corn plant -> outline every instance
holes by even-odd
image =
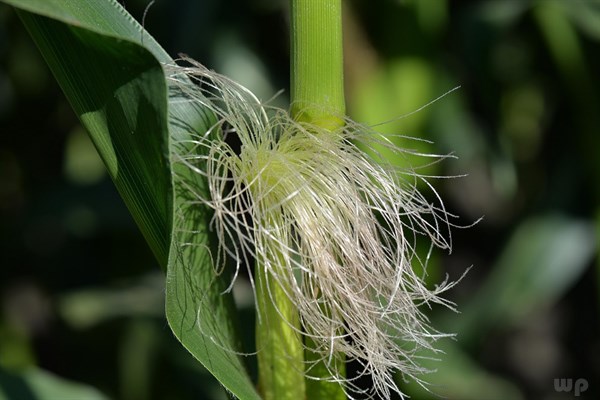
[[[432,205],[417,190],[413,181],[425,179],[410,169],[398,170],[385,163],[379,149],[401,155],[405,150],[344,116],[341,34],[341,0],[295,0],[291,2],[292,24],[292,104],[290,112],[265,105],[246,89],[190,60],[181,68],[114,0],[86,5],[60,1],[11,2],[35,40],[100,153],[116,185],[161,265],[167,268],[167,320],[178,339],[231,392],[243,399],[259,398],[259,392],[265,399],[342,398],[361,391],[345,373],[346,358],[358,361],[375,382],[370,392],[389,397],[391,392],[402,394],[391,374],[398,371],[417,380],[423,371],[414,356],[444,334],[434,331],[418,307],[420,303],[444,302],[437,295],[452,285],[446,282],[430,292],[410,265],[414,261],[427,264],[415,255],[415,236],[424,235],[441,248],[451,248],[444,231],[451,226],[442,203]],[[259,372],[257,391],[248,377],[240,359],[231,288],[241,268],[252,266],[257,316],[257,352]],[[239,153],[233,150],[226,137],[234,133],[242,144]],[[235,266],[230,283],[225,272],[231,260]],[[371,150],[371,157],[359,148]]]
[[[291,0],[291,107],[285,110],[262,101],[241,85],[187,57],[173,58],[114,0],[83,2],[63,0],[2,0],[15,7],[98,150],[113,181],[166,275],[166,315],[170,327],[183,346],[216,377],[229,392],[241,399],[337,399],[404,394],[397,382],[398,374],[426,388],[430,360],[420,361],[439,352],[436,340],[449,336],[431,324],[421,307],[438,303],[453,308],[453,304],[439,296],[455,284],[447,279],[431,289],[423,281],[429,255],[418,253],[416,244],[426,240],[429,253],[434,247],[451,250],[452,217],[424,174],[406,163],[390,163],[391,158],[403,160],[429,156],[435,162],[445,158],[397,147],[398,136],[382,134],[345,116],[341,37],[341,0]],[[256,311],[256,352],[259,380],[253,383],[246,369],[232,290],[239,276],[247,273],[253,286]],[[371,388],[360,387],[355,381],[364,374],[374,381]],[[358,376],[347,376],[346,362],[360,365]]]

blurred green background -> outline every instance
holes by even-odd
[[[435,309],[430,312],[433,325],[443,331],[457,333],[457,340],[442,341],[442,361],[424,363],[438,371],[427,376],[432,392],[450,399],[559,399],[600,397],[600,348],[598,235],[600,220],[600,0],[489,1],[407,0],[354,0],[345,2],[345,72],[349,116],[371,125],[388,121],[377,129],[432,141],[399,140],[398,144],[423,151],[458,156],[425,169],[431,175],[467,175],[458,179],[432,179],[460,226],[484,218],[472,228],[453,230],[453,254],[433,254],[430,275],[433,284],[447,273],[456,280],[471,265],[469,274],[448,295],[462,313]],[[224,399],[228,396],[174,339],[164,319],[163,275],[104,170],[102,164],[38,52],[12,9],[0,4],[0,387],[9,387],[23,399],[35,398],[22,376],[58,399],[72,389],[74,398],[153,399]],[[144,25],[172,55],[184,53],[246,85],[265,101],[289,85],[288,9],[285,0],[157,0],[147,13]],[[554,379],[567,378],[589,383],[584,393],[556,391]],[[136,19],[141,20],[148,0],[120,1]],[[437,398],[412,384],[401,385],[415,399]],[[251,305],[247,287],[241,284],[237,294],[240,305]],[[417,113],[402,117],[457,86],[461,87]],[[285,107],[287,91],[274,100]]]

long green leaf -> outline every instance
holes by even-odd
[[[104,161],[111,176],[161,265],[167,265],[166,311],[169,324],[180,341],[230,392],[243,399],[259,399],[238,354],[240,350],[234,303],[230,294],[223,294],[228,280],[214,273],[210,249],[213,245],[207,231],[209,214],[206,209],[196,204],[194,195],[207,193],[203,180],[175,160],[174,154],[185,154],[195,150],[190,143],[194,132],[205,132],[212,123],[212,118],[206,111],[184,101],[167,102],[178,95],[167,84],[162,64],[174,62],[167,54],[115,0],[93,1],[49,0],[0,0],[15,6],[83,124],[87,129]]]
[[[162,266],[166,265],[168,251],[170,226],[170,180],[167,143],[168,131],[166,118],[167,102],[164,74],[160,64],[151,53],[138,45],[115,37],[100,35],[81,24],[71,25],[32,13],[20,11],[19,15],[40,49],[75,111],[88,131],[106,166],[112,179]],[[97,13],[95,21],[103,20]],[[29,4],[28,0],[17,5]],[[81,2],[65,2],[73,4]]]

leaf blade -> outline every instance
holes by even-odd
[[[0,0],[15,6],[43,53],[55,75],[102,156],[116,185],[162,266],[167,266],[167,319],[174,333],[188,351],[196,358],[231,392],[244,399],[260,399],[240,359],[236,312],[231,294],[223,294],[226,284],[224,278],[215,274],[209,252],[211,238],[206,229],[208,222],[206,208],[190,206],[186,184],[194,184],[201,193],[207,190],[199,177],[172,161],[173,155],[190,150],[185,146],[196,132],[205,132],[212,124],[211,115],[204,110],[185,102],[167,102],[168,95],[163,64],[174,62],[146,32],[142,37],[142,28],[113,0],[98,2],[73,2],[57,0]],[[195,242],[197,246],[186,248],[188,241]],[[194,231],[193,238],[185,233]]]
[[[167,110],[166,89],[162,68],[156,59],[146,50],[129,42],[99,35],[90,31],[27,12],[19,11],[19,16],[35,40],[69,101],[89,133],[121,195],[161,265],[166,265],[169,241],[168,235],[170,228],[170,176],[167,156],[166,138],[168,131],[166,120],[160,117]],[[144,188],[148,190],[149,194],[144,193]]]

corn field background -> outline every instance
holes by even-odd
[[[410,143],[420,151],[457,156],[427,167],[427,174],[464,177],[432,181],[462,226],[484,218],[472,228],[455,230],[453,254],[433,253],[428,277],[433,285],[447,274],[456,280],[471,265],[470,273],[447,296],[458,305],[459,314],[433,308],[429,314],[435,327],[458,335],[444,344],[442,360],[427,365],[438,370],[427,377],[432,390],[452,399],[568,399],[574,394],[555,390],[555,378],[585,379],[590,385],[578,398],[597,398],[600,394],[600,263],[597,257],[600,222],[600,2],[593,0],[486,1],[408,0],[345,1],[344,28],[345,73],[348,115],[369,125],[389,121],[377,129],[428,140]],[[86,399],[227,399],[227,395],[216,380],[180,346],[164,320],[164,275],[115,188],[93,146],[13,9],[0,3],[0,399],[52,399],[69,392]],[[288,11],[285,0],[158,1],[145,14],[144,26],[173,57],[182,52],[245,85],[265,101],[289,85]],[[235,293],[242,315],[245,346],[252,348],[254,325],[251,292],[243,283]],[[138,21],[142,21],[148,0],[128,0],[120,2]],[[410,382],[401,385],[415,400],[435,398]],[[461,87],[413,115],[402,117],[456,87]],[[290,92],[284,91],[271,101],[285,107]]]

